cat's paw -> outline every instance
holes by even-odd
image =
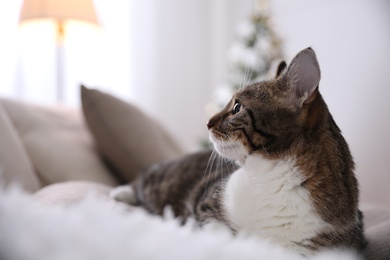
[[[135,192],[133,188],[129,185],[122,185],[124,186],[119,186],[111,190],[110,195],[109,193],[110,198],[114,199],[114,200],[122,202],[127,204],[134,205],[135,205],[137,201]]]

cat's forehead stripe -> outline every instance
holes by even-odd
[[[251,85],[242,90],[236,94],[236,98],[241,100],[242,102],[242,99],[259,99],[264,100],[269,99],[272,95],[272,89],[268,87],[265,83],[259,83],[257,84]]]

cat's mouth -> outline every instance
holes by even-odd
[[[217,149],[217,147],[224,148],[232,148],[233,146],[233,142],[231,141],[229,141],[229,137],[228,136],[216,131],[210,131],[209,136],[211,141],[214,145]]]
[[[225,141],[229,139],[229,136],[226,134],[224,134],[218,131],[211,129],[210,132],[210,138],[213,142],[213,139],[220,141]]]
[[[228,136],[214,131],[210,131],[210,139],[216,151],[222,156],[233,160],[237,160],[242,161],[244,157],[245,158],[247,153],[244,147],[239,143],[230,139]]]

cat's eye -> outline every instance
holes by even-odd
[[[238,113],[239,111],[240,113],[241,108],[241,104],[237,102],[234,106],[233,109],[233,113],[234,115]]]

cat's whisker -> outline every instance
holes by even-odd
[[[250,69],[250,74],[249,72],[248,78],[245,84],[245,86],[251,84],[252,82],[253,69]]]
[[[243,87],[245,84],[247,76],[247,67],[245,63],[244,66],[244,78],[242,82],[240,82],[239,86],[239,90],[240,92],[243,88]]]
[[[209,180],[210,178],[210,174],[212,173],[216,159],[217,159],[218,153],[213,149],[207,164],[204,174],[202,178],[202,180],[206,178],[205,177],[207,178],[204,192],[206,192],[208,185]]]
[[[249,81],[249,77],[250,77],[247,65],[245,65],[245,77],[243,82],[241,83],[240,90],[241,91],[246,87]]]
[[[218,174],[219,175],[222,171],[223,173],[223,164],[224,158],[220,158],[220,156],[217,161],[216,174]],[[223,174],[221,180],[222,178],[222,182],[224,178]]]
[[[229,175],[235,171],[236,169],[236,168],[233,161],[229,159],[225,159],[224,162],[224,164],[228,170],[227,174]]]
[[[227,177],[225,176],[230,176],[237,168],[234,164],[232,160],[228,159],[226,159],[224,160],[224,164],[226,167],[227,171],[224,171],[223,178]]]
[[[213,149],[208,162],[207,165],[205,172],[205,175],[202,177],[204,178],[206,174],[209,175],[213,168],[217,157],[218,155],[218,153]]]
[[[229,139],[228,140],[231,144],[230,149],[233,150],[231,153],[238,155],[242,153],[241,150],[240,146],[237,142],[237,140],[232,140],[234,139],[229,136]]]
[[[252,69],[249,75],[249,68],[247,64],[244,64],[244,78],[242,82],[241,82],[239,87],[239,91],[243,90],[248,83],[249,83],[252,72]]]
[[[243,65],[245,66],[245,76],[244,81],[241,85],[241,90],[245,88],[245,87],[248,83],[250,81],[250,77],[251,77],[252,72],[253,71],[249,72],[249,68],[247,64]]]
[[[263,141],[259,142],[261,143],[262,149],[264,153],[265,154],[269,156],[269,154],[267,150],[266,150],[264,146]]]

